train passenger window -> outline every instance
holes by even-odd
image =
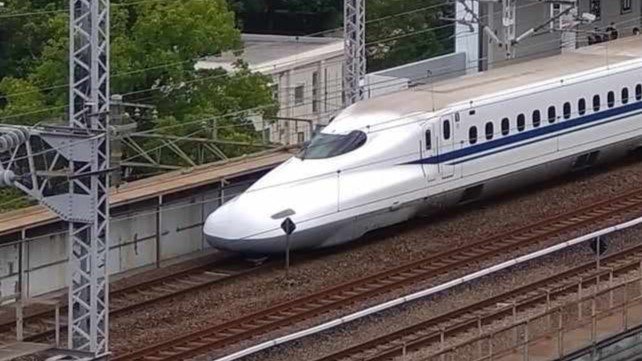
[[[642,100],[642,84],[638,84],[635,89],[636,95],[635,94],[637,102],[638,101]]]
[[[524,131],[526,126],[525,115],[523,114],[519,114],[517,117],[517,128],[519,132],[520,132]]]
[[[555,106],[550,106],[548,109],[548,122],[550,123],[554,123],[556,120],[556,110]]]
[[[571,109],[571,105],[569,102],[565,102],[563,106],[563,115],[564,119],[568,119],[571,117],[572,113]]]
[[[443,136],[444,140],[449,140],[451,136],[451,124],[449,120],[444,120],[443,123],[443,129],[442,127],[443,132]]]
[[[432,148],[432,141],[431,132],[430,130],[426,130],[425,135],[425,149],[427,150],[431,150]]]
[[[487,122],[485,126],[485,134],[486,140],[490,140],[493,139],[494,133],[494,125],[492,121],[491,122]]]
[[[578,102],[578,114],[580,115],[584,115],[586,112],[586,102],[584,98],[580,98]]]
[[[607,104],[609,108],[612,108],[615,104],[615,95],[613,91],[609,91],[607,95]]]
[[[503,118],[501,124],[501,131],[503,136],[507,136],[509,134],[510,130],[510,120],[507,118]]]
[[[593,111],[596,112],[600,111],[601,106],[601,102],[600,97],[599,95],[595,95],[593,98]]]
[[[353,151],[359,148],[365,144],[368,136],[364,132],[355,130],[347,134],[331,134],[320,132],[315,135],[307,146],[302,151],[297,154],[297,157],[303,160],[306,159],[324,159],[339,156]]]
[[[478,135],[477,127],[473,126],[469,129],[469,143],[471,144],[475,144],[477,143]]]
[[[532,119],[533,127],[536,128],[540,126],[541,122],[541,114],[539,110],[535,110],[532,114]]]
[[[629,91],[627,87],[623,87],[621,93],[621,98],[622,104],[627,104],[629,101]]]

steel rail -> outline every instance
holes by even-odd
[[[642,189],[637,189],[614,198],[593,204],[565,214],[555,216],[518,229],[490,237],[460,248],[446,252],[318,292],[256,312],[252,314],[128,353],[114,356],[111,360],[180,360],[200,355],[207,352],[219,351],[245,340],[321,315],[329,311],[339,310],[364,300],[451,273],[455,270],[468,269],[473,262],[492,261],[499,257],[540,243],[573,231],[588,227],[603,227],[619,218],[634,217],[642,214]]]
[[[272,264],[252,265],[248,264],[245,268],[235,257],[225,257],[206,264],[193,267],[171,274],[155,278],[110,292],[110,317],[117,316],[143,308],[149,305],[181,295],[199,290],[221,282],[233,280],[237,278],[263,269]],[[24,341],[37,341],[55,335],[55,318],[53,310],[34,312],[24,318]],[[16,321],[0,324],[0,338],[10,339],[15,333]],[[68,305],[64,304],[60,309],[61,313],[65,313]],[[66,325],[62,324],[61,329]]]
[[[416,351],[436,342],[441,342],[442,335],[460,334],[480,327],[480,322],[489,323],[507,316],[513,317],[515,310],[532,308],[578,292],[578,283],[585,289],[598,282],[605,276],[620,276],[634,270],[639,273],[642,259],[642,245],[638,245],[600,259],[603,267],[612,269],[597,269],[594,260],[555,275],[454,310],[442,314],[422,322],[317,359],[315,361],[339,361],[343,360],[360,361],[374,361],[389,360],[409,352]],[[515,305],[497,309],[498,303],[512,303]]]

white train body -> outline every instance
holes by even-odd
[[[281,253],[285,247],[285,235],[279,226],[288,215],[298,226],[290,239],[292,249],[327,247],[353,240],[372,230],[405,221],[418,213],[469,202],[530,183],[620,157],[642,146],[642,61],[637,37],[609,43],[609,60],[614,64],[606,65],[603,44],[556,57],[536,60],[436,84],[427,91],[409,91],[364,101],[341,112],[313,142],[303,156],[294,157],[267,174],[244,193],[220,208],[208,217],[204,229],[207,240],[213,247],[247,253]]]

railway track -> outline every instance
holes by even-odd
[[[223,281],[228,281],[246,274],[257,271],[268,264],[257,265],[234,258],[227,257],[213,262],[184,270],[167,276],[149,280],[141,283],[110,292],[110,317],[118,316],[173,297],[195,291]],[[25,341],[36,341],[55,335],[55,314],[51,311],[43,311],[26,316],[24,320],[24,335]],[[0,341],[7,340],[12,341],[15,336],[15,322],[0,324]],[[65,325],[66,317],[61,317],[61,327]],[[66,313],[66,305],[61,308],[61,312]]]
[[[523,249],[579,229],[604,227],[613,223],[642,214],[642,188],[608,200],[590,205],[569,213],[543,220],[534,224],[488,238],[469,245],[337,286],[262,310],[244,317],[188,334],[132,352],[115,356],[111,360],[182,360],[212,352],[221,352],[242,341],[246,341],[275,330],[293,325],[331,311],[340,310],[357,303],[401,288],[448,274],[455,270],[467,269],[473,262],[494,261],[500,256]]]
[[[318,361],[378,361],[389,360],[433,346],[439,347],[443,337],[453,338],[458,335],[469,336],[474,334],[483,326],[515,315],[525,311],[550,304],[578,293],[578,283],[584,291],[598,282],[615,282],[617,278],[633,272],[639,275],[642,256],[642,244],[601,259],[601,270],[597,269],[595,260],[564,272],[493,297],[437,316],[425,321],[400,330],[368,341],[315,360]]]

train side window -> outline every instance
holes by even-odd
[[[612,108],[615,104],[615,95],[613,91],[609,91],[607,95],[607,102],[608,108]]]
[[[487,122],[485,126],[485,134],[486,140],[490,140],[493,139],[494,133],[494,125],[492,121],[491,122]]]
[[[532,114],[532,120],[533,126],[534,128],[538,128],[540,126],[541,122],[541,114],[539,110],[535,110]]]
[[[519,132],[520,132],[524,131],[526,127],[526,123],[525,116],[524,114],[519,114],[517,117],[517,128]]]
[[[571,105],[569,102],[565,102],[563,106],[563,115],[564,119],[568,119],[571,117],[572,113],[571,109]]]
[[[426,150],[431,150],[432,148],[432,143],[431,130],[426,130],[425,135],[425,146]]]
[[[477,127],[473,126],[469,129],[469,140],[470,144],[476,144],[478,139],[478,134]]]
[[[595,95],[593,98],[593,111],[596,112],[600,111],[601,106],[601,102],[600,97],[599,95]]]
[[[584,98],[580,98],[578,102],[578,114],[580,115],[584,115],[586,112],[586,102]]]
[[[556,110],[555,106],[550,106],[548,109],[548,122],[550,123],[554,123],[556,120]]]
[[[622,104],[627,104],[629,101],[629,91],[627,87],[623,87],[621,93],[621,100]]]
[[[642,84],[637,84],[635,90],[636,95],[635,96],[637,101],[638,101],[642,100]]]
[[[443,123],[443,136],[444,140],[449,140],[451,136],[451,124],[449,120],[444,120]]]
[[[509,134],[510,130],[510,120],[507,118],[503,118],[501,124],[501,131],[503,136],[507,136]]]

